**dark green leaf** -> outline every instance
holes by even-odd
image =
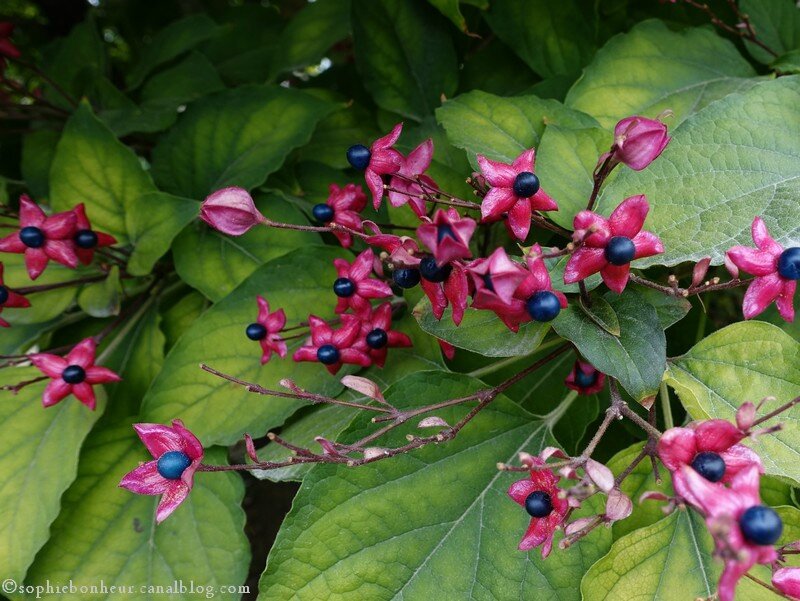
[[[800,8],[791,0],[740,0],[740,10],[747,15],[755,31],[758,40],[763,43],[780,56],[792,50],[800,49]],[[745,40],[745,45],[752,56],[761,63],[768,64],[774,60],[775,56],[763,48],[751,42]]]
[[[91,317],[104,318],[119,314],[121,304],[122,290],[120,282],[119,267],[115,265],[109,272],[105,279],[98,282],[86,285],[80,290],[77,300],[79,307]]]

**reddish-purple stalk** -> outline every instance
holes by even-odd
[[[776,58],[780,55],[758,38],[748,16],[741,12],[735,0],[726,0],[739,23],[735,26],[730,25],[721,19],[711,8],[708,4],[699,2],[695,0],[682,0],[687,4],[705,13],[709,18],[712,24],[726,32],[749,41],[758,46]]]

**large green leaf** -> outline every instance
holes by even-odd
[[[154,185],[135,154],[118,140],[92,113],[88,103],[83,102],[67,123],[52,163],[50,189],[52,206],[58,210],[68,210],[81,202],[85,203],[87,212],[94,228],[112,234],[121,244],[127,240],[126,213],[133,208],[135,201],[143,194],[155,191]]]
[[[433,8],[423,2],[409,2],[402,0],[352,0],[352,23],[356,62],[363,77],[363,82],[381,108],[418,120],[430,115],[439,104],[442,95],[450,96],[456,91],[458,67],[455,50],[445,21]]]
[[[676,390],[683,404],[695,420],[711,417],[732,420],[737,408],[745,401],[757,402],[768,395],[776,399],[767,402],[761,411],[765,413],[800,395],[800,344],[776,326],[758,321],[735,323],[706,337],[683,356],[670,360],[666,382]],[[800,417],[800,407],[795,407],[775,420],[784,423],[785,427],[772,435],[760,437],[750,444],[760,454],[767,473],[789,479],[796,484],[800,481],[800,433],[797,428]]]
[[[507,598],[578,599],[577,578],[608,549],[610,533],[602,528],[573,548],[542,560],[537,549],[527,554],[513,550],[529,521],[527,515],[507,497],[506,490],[515,477],[496,471],[495,462],[513,460],[519,450],[535,453],[553,441],[547,423],[533,420],[531,415],[501,396],[477,416],[453,441],[356,469],[330,465],[318,465],[307,476],[273,547],[260,586],[261,598],[336,599],[503,599]],[[482,384],[458,374],[418,373],[401,380],[387,391],[387,398],[404,406],[415,406],[461,396],[479,388]],[[366,415],[360,415],[346,431],[343,440],[353,440],[375,429]],[[412,424],[394,431],[385,441],[390,447],[406,443],[405,434],[420,431]],[[436,413],[452,423],[466,408],[452,408]]]
[[[98,411],[93,412],[73,397],[69,397],[53,407],[43,408],[41,400],[45,382],[25,386],[15,397],[5,391],[0,408],[0,419],[4,425],[0,446],[0,511],[4,517],[0,524],[0,565],[3,578],[11,578],[20,583],[38,551],[48,539],[51,524],[59,514],[62,495],[76,476],[80,447],[104,407],[104,397],[100,391]],[[7,368],[0,371],[0,386],[12,384],[42,376],[36,368]]]
[[[595,51],[594,30],[592,20],[585,9],[581,8],[577,0],[529,0],[523,3],[516,0],[493,0],[485,16],[494,32],[520,56],[535,72],[544,77],[566,74],[576,74],[589,62]]]
[[[26,295],[32,306],[25,308],[3,308],[2,313],[2,318],[15,326],[29,324],[36,324],[48,321],[60,316],[69,308],[75,299],[77,287],[69,286],[58,289],[33,293]],[[75,271],[51,261],[46,269],[35,282],[31,281],[26,269],[23,254],[2,254],[2,261],[4,272],[4,280],[6,285],[13,288],[54,284],[78,279],[80,275]]]
[[[254,321],[257,314],[256,295],[261,294],[267,298],[273,311],[284,308],[288,327],[306,321],[310,312],[326,318],[333,316],[334,296],[330,288],[337,275],[331,261],[344,253],[333,248],[319,247],[299,250],[262,266],[230,294],[202,315],[180,339],[167,356],[163,368],[143,401],[142,417],[148,421],[165,422],[179,416],[204,444],[233,444],[247,431],[257,436],[280,424],[303,404],[298,401],[261,396],[201,371],[198,366],[202,361],[221,371],[275,389],[280,379],[290,378],[302,386],[324,394],[336,394],[341,388],[338,377],[331,377],[319,363],[294,363],[289,356],[282,360],[275,355],[267,365],[260,366],[260,345],[244,336],[245,327]],[[302,338],[288,341],[290,353],[302,344]]]
[[[108,61],[105,43],[98,33],[96,23],[92,17],[76,25],[65,38],[58,40],[43,50],[42,70],[74,99],[80,98],[94,78],[103,74],[107,69]],[[74,107],[58,92],[51,86],[47,85],[43,87],[44,97],[51,102],[69,111]]]
[[[790,51],[800,48],[800,8],[791,0],[740,0],[740,8],[749,18],[756,33],[757,38],[780,56]],[[755,44],[745,40],[745,45],[752,56],[762,63],[769,64],[776,58],[772,54]]]
[[[197,51],[191,53],[183,60],[174,66],[161,72],[149,79],[143,87],[141,92],[142,110],[156,110],[171,111],[177,117],[179,106],[211,93],[221,90],[224,86],[217,72],[208,60]]]
[[[153,151],[153,174],[160,187],[169,192],[200,200],[212,191],[227,186],[255,187],[263,183],[269,175],[280,167],[290,151],[308,142],[318,121],[331,110],[332,105],[304,92],[276,86],[244,86],[231,90],[222,92],[196,102],[189,107],[177,124],[160,142]]]
[[[27,187],[35,200],[49,197],[49,183],[50,169],[52,162],[61,133],[50,129],[42,129],[31,132],[22,138],[22,154],[20,168]]]
[[[188,499],[161,525],[156,526],[154,516],[158,497],[138,495],[117,487],[121,478],[141,462],[151,458],[135,434],[129,421],[98,430],[87,440],[82,453],[77,479],[64,496],[62,511],[52,528],[50,540],[37,557],[26,579],[28,585],[45,585],[47,581],[99,586],[102,580],[108,585],[134,585],[133,597],[154,598],[148,587],[174,587],[174,581],[214,588],[243,584],[249,564],[249,546],[243,532],[244,514],[240,506],[244,491],[240,477],[229,473],[198,473]],[[222,449],[206,449],[207,463],[223,463],[226,455]],[[170,598],[184,600],[196,598],[197,594],[178,591]],[[68,590],[60,594],[47,595],[54,599],[75,599]]]
[[[277,229],[260,226],[253,228],[243,236],[235,237],[223,235],[199,221],[187,228],[177,237],[173,246],[173,254],[177,272],[184,281],[202,292],[211,300],[216,301],[224,297],[262,264],[298,248],[320,245],[321,240],[318,234],[287,229]],[[261,210],[274,220],[307,225],[307,220],[301,212],[276,194],[257,198],[257,203]],[[202,262],[196,259],[202,255]]]
[[[665,254],[641,260],[640,265],[673,265],[710,256],[715,264],[721,263],[726,250],[737,244],[753,245],[750,229],[754,217],[760,214],[764,218],[773,236],[785,246],[800,245],[800,205],[796,201],[800,192],[800,146],[796,143],[800,136],[800,76],[790,76],[762,83],[742,93],[729,95],[689,118],[676,129],[672,140],[662,155],[642,173],[624,170],[604,191],[599,202],[602,213],[608,214],[625,197],[645,193],[652,207],[645,227],[659,235],[665,247]]]
[[[573,342],[584,357],[599,370],[616,379],[634,399],[647,405],[658,391],[666,366],[666,338],[655,308],[646,301],[644,297],[633,290],[626,290],[623,296],[608,292],[604,298],[617,314],[621,335],[614,336],[596,323],[587,312],[575,301],[555,319],[552,326],[559,335]]]
[[[752,85],[756,73],[731,43],[708,29],[688,29],[678,32],[671,31],[661,21],[651,20],[637,24],[630,32],[613,37],[597,54],[594,60],[568,94],[566,100],[566,105],[593,115],[605,128],[611,128],[621,118],[635,114],[654,117],[667,108],[675,112],[675,120],[669,123],[679,123],[692,113],[730,93]]]
[[[582,113],[565,107],[557,101],[541,99],[535,96],[500,97],[477,90],[459,96],[444,103],[436,112],[437,119],[444,128],[451,143],[455,146],[466,150],[471,164],[477,166],[475,155],[481,153],[495,160],[510,162],[525,150],[537,146],[546,125],[555,124],[567,127],[592,127],[598,125],[594,119]]]

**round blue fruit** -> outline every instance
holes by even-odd
[[[175,480],[179,479],[191,462],[190,458],[184,453],[180,451],[168,451],[160,456],[157,462],[157,471],[164,479]]]

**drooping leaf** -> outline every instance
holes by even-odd
[[[670,125],[679,123],[698,110],[730,93],[750,87],[756,82],[754,70],[738,52],[733,44],[709,29],[688,29],[678,32],[671,31],[662,21],[650,20],[638,24],[627,33],[612,38],[597,54],[582,76],[569,92],[565,101],[568,106],[592,115],[607,129],[612,128],[619,119],[636,114],[653,118],[666,109],[672,110],[675,116]]]
[[[453,96],[457,86],[457,62],[455,50],[444,18],[425,2],[407,2],[403,0],[352,0],[352,23],[356,62],[366,87],[380,107],[418,121],[431,114],[440,103],[441,96]]]
[[[84,286],[78,295],[77,300],[79,307],[91,317],[104,318],[119,314],[122,298],[122,288],[120,282],[119,266],[114,265],[104,280]]]
[[[739,5],[742,12],[747,15],[755,31],[757,38],[780,56],[792,50],[800,49],[800,10],[796,4],[790,0],[741,0]],[[768,64],[775,60],[775,56],[763,48],[745,39],[744,43],[751,55],[760,62]]]
[[[4,517],[0,524],[0,563],[3,567],[3,576],[21,583],[28,567],[33,561],[35,555],[48,539],[51,524],[59,514],[62,494],[75,478],[81,445],[104,407],[105,398],[100,390],[98,411],[93,412],[71,396],[53,407],[43,408],[41,399],[46,382],[27,385],[16,396],[4,391],[0,411],[4,432],[0,446],[0,509]],[[0,371],[0,385],[12,385],[41,376],[41,372],[34,368],[7,368]]]
[[[459,0],[428,0],[430,4],[434,6],[438,10],[463,32],[467,32],[467,23],[461,11]]]
[[[218,591],[220,586],[237,586],[245,580],[249,561],[249,547],[243,533],[244,515],[240,507],[244,491],[240,478],[232,473],[197,473],[189,498],[164,522],[156,527],[154,515],[158,497],[139,495],[118,487],[120,479],[140,462],[152,459],[133,431],[129,419],[94,432],[84,445],[76,480],[64,496],[62,511],[52,528],[49,542],[38,555],[26,578],[26,583],[33,586],[46,584],[46,580],[81,583],[133,584],[135,589],[132,594],[146,596],[139,587],[168,587],[178,581],[200,583],[198,579],[202,574],[203,585]],[[206,462],[225,463],[225,453],[220,449],[206,449]],[[197,594],[177,591],[173,598],[186,601]],[[48,595],[55,599],[74,599],[68,589],[58,594]]]
[[[24,180],[34,199],[43,199],[49,197],[49,183],[50,169],[60,135],[59,131],[48,129],[41,129],[28,134],[23,137],[21,162],[20,167]]]
[[[294,363],[290,356],[282,360],[276,356],[264,366],[260,365],[261,345],[245,337],[244,330],[257,316],[256,296],[262,293],[267,299],[273,312],[283,307],[287,317],[287,327],[306,321],[310,313],[329,319],[333,314],[333,294],[330,287],[337,275],[331,261],[344,253],[333,248],[318,247],[298,250],[260,267],[236,289],[197,319],[171,350],[161,371],[143,401],[142,417],[147,421],[165,422],[179,415],[204,444],[233,444],[246,432],[258,436],[279,425],[303,404],[299,401],[262,396],[201,371],[198,364],[203,362],[225,373],[272,388],[277,387],[280,379],[288,377],[307,389],[324,394],[336,394],[341,388],[338,377],[332,377],[319,363]],[[303,343],[301,337],[287,341],[290,354]]]
[[[604,297],[619,318],[620,336],[614,336],[598,325],[586,313],[574,304],[562,311],[553,323],[553,327],[559,335],[573,342],[584,357],[599,370],[617,379],[626,391],[636,400],[646,405],[650,403],[657,392],[666,367],[666,338],[655,309],[633,290],[626,290],[622,296],[609,292]]]
[[[590,61],[596,49],[592,19],[576,0],[553,2],[546,0],[529,0],[525,3],[514,0],[493,0],[485,17],[495,33],[519,55],[535,72],[544,77],[576,73]]]
[[[68,210],[81,202],[85,203],[88,216],[94,228],[112,234],[121,244],[127,241],[126,213],[141,195],[156,190],[149,175],[145,172],[135,154],[118,140],[92,113],[88,103],[83,102],[67,123],[52,163],[50,189],[52,207],[57,210]]]
[[[268,175],[279,168],[290,151],[308,142],[316,125],[332,108],[330,104],[304,92],[275,86],[244,86],[210,96],[192,104],[182,116],[177,124],[160,142],[153,151],[153,175],[161,188],[171,193],[201,200],[210,192],[226,186],[255,187],[263,183]]]
[[[473,167],[477,167],[475,154],[483,154],[492,159],[511,163],[524,150],[537,146],[546,125],[557,124],[566,127],[593,127],[597,124],[592,117],[565,107],[556,100],[544,100],[534,96],[501,97],[475,90],[445,102],[436,112],[437,121],[444,127],[450,141],[454,146],[465,149]]]
[[[658,234],[665,247],[665,253],[638,262],[641,266],[673,265],[710,256],[713,264],[721,264],[726,250],[737,244],[753,245],[750,230],[754,216],[762,216],[774,237],[784,246],[797,246],[800,242],[800,205],[796,202],[800,189],[800,150],[796,142],[800,134],[800,76],[788,76],[760,84],[742,93],[732,94],[690,117],[675,130],[673,138],[662,155],[642,173],[624,170],[601,194],[600,210],[607,215],[625,197],[645,193],[652,207],[644,228]]]
[[[677,392],[682,402],[693,418],[700,419],[711,417],[733,420],[736,410],[745,401],[757,402],[768,396],[776,398],[767,402],[760,412],[764,414],[800,395],[800,344],[779,328],[763,322],[750,321],[733,324],[706,337],[684,355],[670,360],[666,380]],[[780,431],[748,443],[759,453],[767,473],[787,479],[795,483],[800,482],[800,435],[798,431],[800,408],[795,407],[767,424],[781,422],[785,427]]]
[[[331,465],[316,466],[307,476],[273,548],[260,583],[261,598],[292,597],[300,599],[319,599],[333,595],[341,599],[433,598],[445,591],[455,598],[497,598],[578,599],[575,580],[608,549],[609,533],[601,529],[567,552],[555,552],[545,562],[536,550],[526,553],[512,551],[530,521],[527,515],[507,497],[506,490],[515,477],[495,471],[495,462],[512,460],[521,449],[533,453],[553,442],[547,426],[504,398],[499,398],[476,417],[453,441],[355,469]],[[412,407],[465,395],[482,385],[461,375],[430,372],[413,374],[386,391],[388,400]],[[363,414],[345,431],[343,440],[354,440],[375,429]],[[387,436],[386,445],[393,446],[406,443],[405,434],[416,429],[413,423]],[[437,413],[448,422],[464,414],[466,408],[451,408]],[[472,549],[465,560],[464,548]],[[434,473],[438,484],[430,485]]]

